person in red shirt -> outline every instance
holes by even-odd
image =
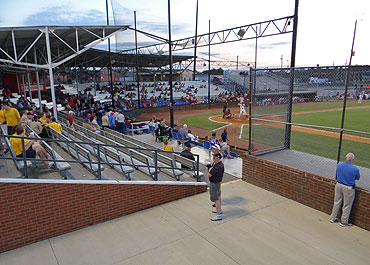
[[[67,119],[69,123],[69,127],[72,127],[73,125],[74,120],[73,115],[73,111],[69,111],[69,113],[67,117]]]

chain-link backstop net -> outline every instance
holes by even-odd
[[[292,150],[296,151],[296,163],[306,164],[305,167],[317,168],[317,174],[330,168],[332,176],[335,176],[335,166],[340,148],[340,161],[344,160],[345,155],[349,152],[355,153],[356,158],[355,162],[365,174],[370,173],[370,66],[352,66],[350,70],[344,119],[343,118],[343,110],[345,90],[348,67],[344,66],[328,67],[295,68],[293,73],[290,68],[266,69],[251,69],[250,75],[246,77],[248,81],[252,104],[251,148],[252,153],[256,154],[278,149]],[[247,140],[249,136],[249,126],[245,126],[243,136]],[[340,133],[343,119],[343,124],[342,137]],[[292,104],[288,104],[291,96]],[[308,154],[300,157],[298,154]],[[334,160],[334,172],[332,172],[333,164]],[[292,86],[292,93],[289,92]],[[291,116],[291,123],[288,122]]]

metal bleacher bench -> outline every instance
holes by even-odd
[[[92,159],[89,151],[80,145],[76,143],[72,143],[71,144],[70,139],[51,128],[50,127],[50,131],[51,133],[53,138],[58,140],[60,140],[56,142],[65,150],[79,161],[83,162],[82,165],[86,167],[91,172],[94,174],[98,174],[98,166]],[[100,170],[103,171],[105,167],[101,166]]]
[[[127,164],[123,158],[116,148],[112,147],[102,146],[100,150],[100,158],[103,162],[108,163],[109,166],[115,169],[124,175],[126,179],[131,180],[130,174],[135,170]],[[95,157],[98,157],[97,147],[94,147],[94,145],[88,144],[83,143],[90,143],[95,140],[95,143],[100,144],[111,144],[104,141],[106,139],[98,139],[96,138],[100,136],[96,133],[93,133],[88,135],[84,134],[84,129],[87,133],[87,130],[77,125],[76,127],[82,130],[81,132],[72,129],[62,124],[63,132],[70,138],[77,141],[78,140],[82,142],[81,145],[86,146],[85,148],[89,150]],[[103,142],[100,141],[103,140]]]
[[[166,155],[172,153],[168,152],[161,151],[157,152],[157,157],[155,157],[155,152],[152,150],[156,150],[158,148],[145,143],[138,140],[133,137],[130,137],[110,129],[107,130],[102,132],[105,137],[110,139],[125,146],[136,148],[141,148],[140,152],[147,156],[150,160],[147,161],[153,165],[156,158],[157,161],[157,165],[160,171],[170,176],[175,178],[176,180],[180,180],[180,176],[184,174],[182,171],[177,169],[173,167],[172,158]]]
[[[131,161],[131,165],[150,176],[154,179],[155,174],[154,169],[155,160],[157,161],[157,165],[160,171],[178,180],[186,172],[190,171],[193,176],[196,176],[197,169],[196,162],[183,157],[176,159],[182,161],[184,165],[188,165],[189,169],[186,170],[177,165],[173,153],[163,151],[154,146],[141,141],[134,137],[123,134],[107,127],[104,131],[100,131],[101,135],[87,130],[79,125],[75,124],[75,130],[84,131],[87,135],[94,138],[102,143],[113,145],[118,145],[126,148],[117,147],[121,153],[121,157],[126,163],[128,159]],[[198,172],[200,177],[204,175],[202,172]],[[155,157],[155,152],[158,155]],[[156,152],[152,150],[159,150]]]
[[[176,162],[188,168],[188,169],[192,174],[192,176],[196,178],[198,176],[199,178],[204,176],[203,172],[199,171],[199,174],[198,171],[199,170],[197,166],[198,164],[196,161],[192,160],[177,154],[174,154],[173,157],[174,158],[173,160],[174,166],[176,166]]]
[[[61,161],[56,162],[55,160],[64,160],[64,158],[60,156],[57,152],[55,152],[53,148],[38,136],[31,128],[27,126],[26,131],[34,133],[36,139],[37,138],[40,140],[41,144],[49,155],[51,156],[52,161],[54,164],[55,169],[66,179],[68,178],[73,179],[75,178],[70,174],[69,170],[72,168],[68,162],[59,162]]]
[[[161,168],[161,171],[167,174],[172,175],[178,180],[180,180],[180,176],[185,172],[176,168],[181,168],[174,162],[179,162],[176,160],[181,160],[183,165],[186,165],[190,169],[187,171],[192,171],[193,176],[196,176],[197,169],[197,165],[196,161],[190,160],[177,154],[170,152],[163,151],[159,149],[159,152],[157,158],[158,161],[168,167],[170,167],[173,169],[165,169]],[[143,148],[152,149],[158,149],[154,146],[139,140],[134,137],[125,135],[111,129],[107,129],[104,133],[109,137],[118,142],[123,142],[123,144],[135,144]],[[205,175],[201,172],[199,172],[199,178]]]

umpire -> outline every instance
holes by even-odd
[[[217,215],[209,220],[214,221],[221,221],[222,219],[221,198],[221,183],[223,178],[224,170],[224,166],[221,160],[222,158],[221,154],[219,153],[213,155],[214,161],[214,165],[209,169],[208,178],[209,176],[210,186],[210,200],[215,203],[216,211],[212,211],[212,212],[217,214]]]

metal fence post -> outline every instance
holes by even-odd
[[[97,176],[100,181],[101,179],[101,165],[100,161],[101,163],[100,159],[101,161],[100,156],[100,144],[97,144],[97,151],[98,167],[98,176]]]
[[[197,182],[200,182],[199,171],[199,155],[197,155],[197,165],[196,163],[197,167],[196,174],[196,178]]]
[[[250,77],[249,84],[250,82],[249,89],[249,136],[248,143],[248,153],[251,154],[252,146],[252,95],[253,79],[252,77],[253,69],[251,66],[250,71]],[[255,68],[254,71],[256,70]],[[254,74],[256,74],[255,72]],[[255,96],[254,94],[253,96]]]
[[[26,153],[24,141],[24,139],[22,136],[21,140],[23,153],[24,165],[24,170],[25,178],[28,178],[28,173],[27,164]]]
[[[156,182],[158,179],[158,159],[157,161],[158,152],[159,151],[155,150],[154,157],[154,165],[155,167],[154,178]]]

